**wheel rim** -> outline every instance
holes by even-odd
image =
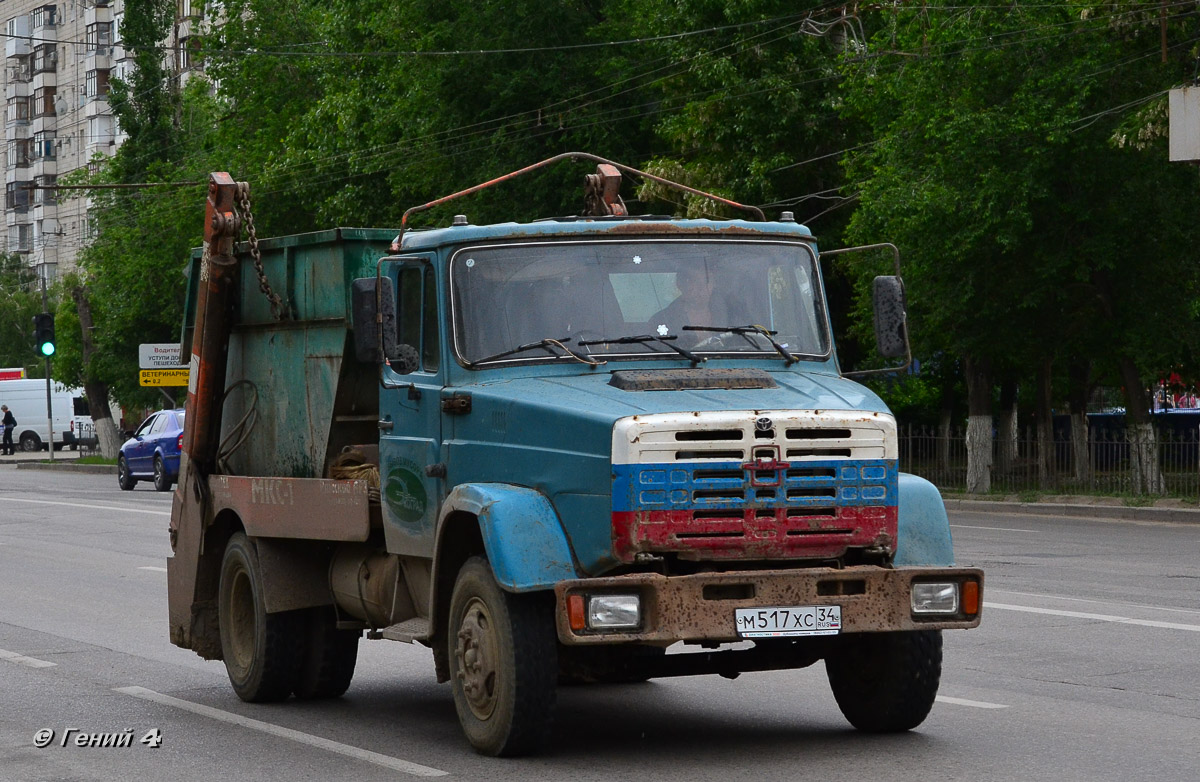
[[[455,653],[457,665],[457,676],[465,699],[473,715],[480,720],[490,719],[497,703],[498,677],[497,641],[495,625],[487,605],[477,597],[470,600],[463,613],[458,633]]]
[[[118,474],[119,482],[123,483],[127,481],[128,477],[128,467],[123,457],[118,460]]]
[[[228,647],[225,651],[227,663],[231,663],[240,670],[244,671],[250,668],[253,660],[254,648],[255,611],[252,586],[247,571],[239,568],[232,578],[225,614],[228,620]]]
[[[162,461],[156,458],[154,465],[154,479],[156,484],[161,484],[165,477]]]

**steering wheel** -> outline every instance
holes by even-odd
[[[718,350],[727,348],[724,339],[732,334],[732,332],[720,332],[712,335],[702,340],[691,348],[693,350]]]
[[[569,333],[568,336],[572,341],[567,345],[574,347],[579,346],[580,342],[599,340],[604,340],[604,335],[596,331],[588,329],[578,329]],[[592,346],[583,346],[585,350]]]

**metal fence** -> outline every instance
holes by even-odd
[[[1072,445],[1065,432],[1055,431],[1047,470],[1043,470],[1038,460],[1038,442],[1033,430],[1028,428],[1007,444],[993,439],[992,491],[1005,493],[1038,492],[1069,494],[1134,494],[1137,483],[1133,478],[1130,460],[1130,445],[1123,431],[1093,430],[1089,436],[1087,460],[1077,465],[1072,452]],[[965,430],[951,430],[945,436],[936,427],[902,426],[899,435],[899,469],[925,478],[944,490],[964,491],[966,487],[967,465]],[[1183,431],[1158,431],[1158,456],[1167,495],[1200,501],[1200,432],[1200,428]]]

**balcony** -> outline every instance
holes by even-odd
[[[84,59],[84,71],[93,71],[98,69],[107,70],[112,68],[112,47],[108,45],[103,45],[87,52]]]
[[[31,77],[30,63],[28,58],[18,58],[9,64],[7,71],[7,81],[9,85],[28,82]]]
[[[11,37],[6,40],[5,48],[6,54],[6,58],[12,58],[25,57],[29,55],[31,50],[31,44],[29,38],[19,38]]]

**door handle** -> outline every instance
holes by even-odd
[[[389,419],[380,419],[377,423],[379,430],[384,431],[391,431],[394,426],[394,422]]]

